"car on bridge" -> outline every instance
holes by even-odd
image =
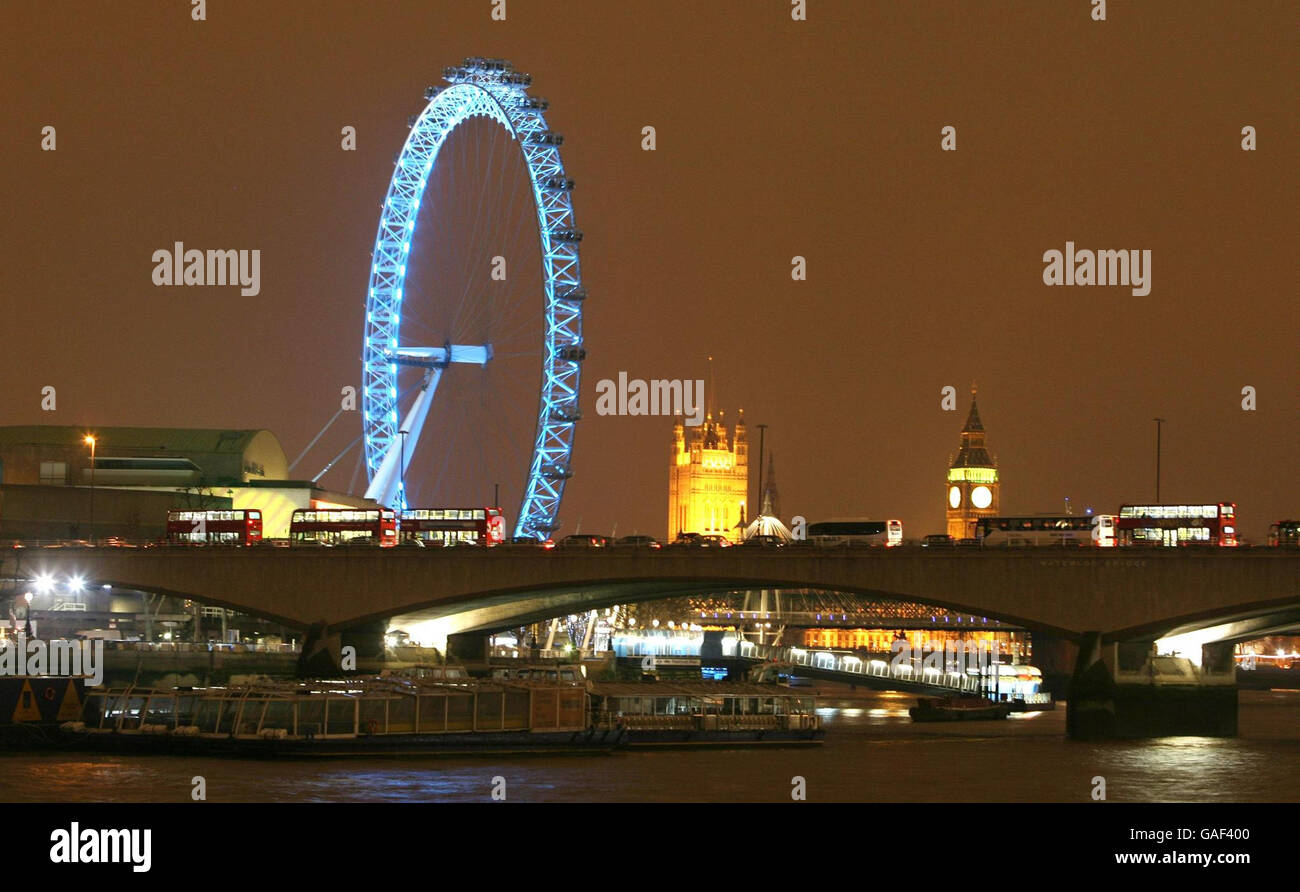
[[[728,547],[732,544],[726,537],[719,535],[707,535],[696,532],[683,532],[678,534],[676,540],[672,543],[672,547]]]
[[[606,547],[610,541],[605,537],[597,535],[583,534],[572,534],[561,540],[559,544],[562,547]]]
[[[953,547],[955,543],[954,539],[951,535],[945,534],[930,534],[925,536],[921,544],[924,547]]]
[[[783,547],[788,543],[780,537],[775,535],[760,534],[756,534],[744,540],[741,544],[742,547],[769,548]]]
[[[631,535],[619,538],[613,544],[617,547],[641,547],[653,549],[660,549],[663,544],[653,537],[640,535]]]
[[[524,536],[520,537],[511,537],[502,541],[497,547],[527,547],[549,549],[553,549],[556,543],[552,539],[548,538],[543,540],[532,537]]]

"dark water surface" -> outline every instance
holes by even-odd
[[[818,748],[632,752],[601,756],[444,758],[276,761],[55,754],[0,754],[0,801],[190,801],[193,777],[205,777],[208,801],[489,801],[495,776],[505,778],[507,800],[518,801],[789,801],[794,776],[805,778],[808,801],[1083,801],[1090,798],[1093,776],[1103,776],[1110,801],[1300,801],[1300,691],[1241,691],[1239,738],[1183,738],[1111,743],[1076,743],[1064,739],[1065,710],[1013,717],[1003,722],[914,725],[906,715],[913,696],[880,692],[819,701],[828,739]]]

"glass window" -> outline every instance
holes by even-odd
[[[319,734],[324,731],[325,698],[317,696],[313,696],[302,699],[297,702],[298,712],[297,723],[299,735]]]
[[[473,714],[473,696],[448,696],[447,711],[448,715],[447,730],[472,730]]]
[[[257,733],[266,704],[264,699],[259,698],[255,699],[245,699],[236,734],[252,735]]]
[[[360,730],[369,733],[386,733],[387,700],[372,697],[359,700],[360,724]]]
[[[440,732],[445,729],[446,711],[446,697],[439,695],[421,695],[419,699],[419,732]],[[413,703],[413,698],[409,698]]]
[[[218,733],[227,734],[231,733],[234,728],[235,719],[241,705],[241,701],[237,699],[221,700],[221,710],[217,728]]]
[[[149,700],[146,710],[146,723],[152,724],[173,725],[175,716],[174,710],[175,704],[175,698],[171,695],[154,695]]]
[[[410,732],[415,730],[415,697],[405,695],[388,701],[388,733]],[[421,701],[421,719],[423,723],[423,711],[424,703]],[[439,722],[441,722],[441,710],[439,710]]]
[[[293,701],[286,699],[273,699],[268,702],[262,721],[261,729],[282,729],[289,733],[293,733]]]
[[[126,702],[122,712],[120,728],[125,729],[135,729],[139,726],[145,703],[145,697],[130,697]]]
[[[202,699],[199,703],[197,713],[194,724],[198,726],[202,733],[214,733],[217,727],[222,701],[214,699]]]
[[[45,485],[65,485],[67,481],[67,462],[48,462],[42,461],[39,466],[40,484]]]
[[[88,697],[83,708],[82,719],[89,727],[99,727],[104,715],[104,708],[105,698],[101,696],[92,696]]]
[[[350,698],[332,698],[328,701],[327,724],[326,734],[350,734],[356,732],[356,725],[357,701]]]
[[[499,691],[479,691],[476,700],[476,727],[481,730],[500,730],[502,726],[503,693]]]
[[[526,690],[510,689],[505,692],[505,713],[504,728],[509,729],[518,729],[528,727],[529,720],[530,700],[529,694]]]

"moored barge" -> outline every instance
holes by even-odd
[[[366,677],[345,679],[263,683],[223,688],[187,689],[115,688],[88,694],[82,720],[62,725],[62,743],[75,747],[130,752],[250,756],[383,756],[604,752],[620,746],[626,733],[620,727],[597,729],[590,721],[590,699],[584,683],[483,682],[470,680]]]
[[[607,752],[625,747],[796,745],[821,742],[823,734],[812,697],[798,697],[773,686],[708,682],[652,683],[592,683],[551,671],[536,678],[477,680],[440,672],[431,677],[359,677],[351,679],[271,682],[226,687],[158,689],[132,686],[87,691],[82,719],[64,723],[54,744],[69,748],[138,753],[288,757],[455,755]]]
[[[998,720],[1007,718],[1010,711],[1008,704],[977,696],[943,696],[945,697],[918,698],[917,705],[908,710],[914,722],[940,722]]]
[[[596,727],[621,727],[625,729],[627,748],[773,746],[820,745],[825,736],[813,697],[798,695],[782,687],[762,684],[688,680],[650,683],[622,682],[595,682],[591,690]]]

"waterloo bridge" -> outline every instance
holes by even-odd
[[[336,644],[340,636],[377,645],[385,629],[435,620],[446,634],[463,639],[583,610],[685,595],[706,595],[765,588],[804,588],[926,604],[1002,621],[1078,647],[1075,682],[1090,676],[1105,689],[1125,672],[1141,671],[1155,640],[1193,633],[1204,670],[1231,674],[1234,642],[1300,629],[1300,551],[1273,549],[1008,549],[971,551],[910,548],[880,549],[542,549],[525,547],[484,549],[272,548],[81,548],[15,549],[4,556],[0,577],[81,576],[88,582],[188,599],[261,617]],[[1072,712],[1084,688],[1076,686],[1071,699]]]

